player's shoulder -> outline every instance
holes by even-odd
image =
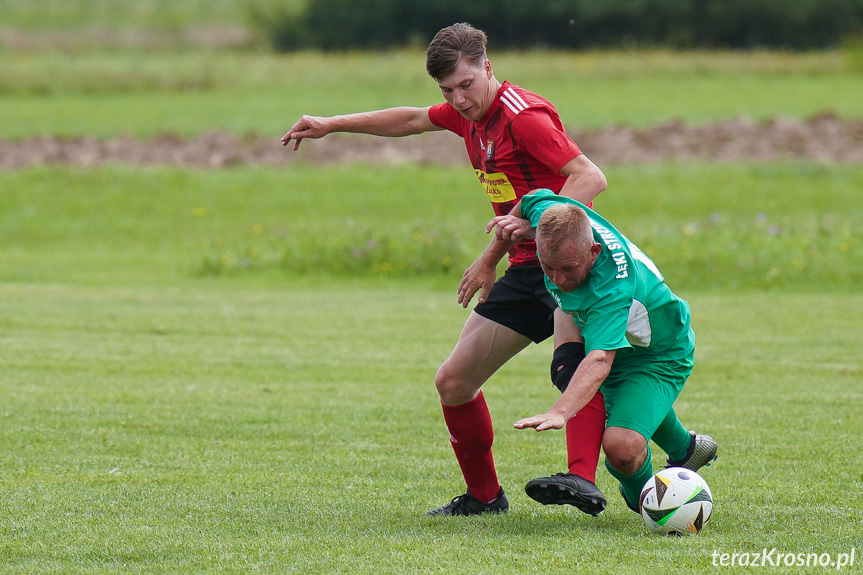
[[[500,95],[500,99],[502,106],[507,113],[512,116],[517,116],[528,111],[545,111],[552,112],[556,109],[548,100],[537,94],[513,84],[506,82],[503,86]]]
[[[557,111],[552,104],[540,96],[514,85],[505,85],[500,94],[501,107],[511,129],[519,138],[530,137],[534,134],[546,132],[550,125],[562,129]]]
[[[468,122],[447,102],[433,105],[428,108],[428,116],[431,123],[439,127],[461,134],[466,131]]]

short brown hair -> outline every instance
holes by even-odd
[[[538,243],[546,254],[557,254],[559,249],[567,245],[571,246],[570,242],[575,242],[578,250],[588,250],[593,244],[593,234],[590,220],[585,211],[577,205],[569,203],[561,203],[547,208],[538,221],[536,236]]]
[[[486,58],[487,37],[485,33],[467,23],[457,23],[439,31],[429,44],[426,54],[426,68],[429,75],[437,81],[441,81],[452,73],[461,58],[476,66],[481,66]]]

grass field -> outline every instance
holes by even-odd
[[[489,240],[482,231],[491,214],[470,170],[427,167],[345,167],[322,170],[306,164],[284,169],[244,168],[216,171],[107,167],[99,170],[52,168],[0,172],[0,254],[15,264],[0,269],[0,278],[16,281],[120,281],[176,281],[201,276],[275,276],[282,279],[330,274],[389,278],[425,276],[452,283]],[[788,291],[856,293],[863,276],[860,250],[863,208],[858,192],[863,186],[863,169],[857,166],[795,165],[706,165],[622,166],[607,170],[610,188],[595,205],[656,260],[675,288],[698,291],[749,289]],[[427,189],[447,201],[428,201]]]
[[[0,52],[0,137],[17,139],[39,134],[106,137],[122,134],[145,137],[166,132],[188,136],[211,130],[224,130],[239,134],[253,132],[280,137],[301,114],[325,115],[402,105],[426,106],[443,101],[434,82],[425,75],[423,51],[371,54],[296,54],[279,56],[265,53],[198,51],[174,53],[102,52],[71,55],[54,52]],[[641,53],[536,53],[491,55],[498,78],[511,80],[554,101],[565,124],[588,129],[620,124],[644,127],[668,120],[704,123],[743,117],[759,120],[776,117],[804,119],[822,113],[834,113],[843,118],[863,118],[863,74],[845,68],[840,53],[801,54],[725,54],[653,52]]]
[[[732,214],[753,221],[760,209],[783,224],[786,241],[806,243],[811,206],[823,218],[856,233],[863,208],[857,192],[863,169],[776,166],[664,167],[609,169],[609,179],[622,190],[603,199],[606,212],[637,240],[645,236],[673,287],[691,302],[699,341],[696,372],[677,405],[685,423],[710,432],[721,442],[721,459],[704,473],[717,498],[716,515],[701,537],[677,541],[651,536],[616,497],[614,484],[603,470],[598,475],[611,507],[597,520],[567,509],[537,507],[520,488],[530,477],[562,470],[563,435],[513,431],[511,422],[544,408],[555,396],[546,379],[549,344],[534,346],[496,376],[485,389],[495,420],[498,471],[514,505],[507,516],[442,521],[421,514],[458,494],[462,481],[449,448],[432,382],[436,368],[451,350],[466,314],[454,301],[455,272],[413,275],[403,271],[318,275],[273,264],[200,272],[213,250],[283,249],[291,231],[337,242],[369,228],[390,230],[397,245],[410,243],[416,223],[431,228],[460,197],[476,198],[448,222],[466,254],[485,243],[479,230],[488,209],[468,180],[430,168],[311,170],[238,169],[215,172],[105,168],[96,171],[47,168],[0,173],[0,332],[3,342],[0,416],[0,573],[59,573],[320,572],[387,573],[613,572],[642,574],[645,569],[708,570],[715,551],[839,554],[863,549],[861,526],[861,363],[857,352],[859,253],[816,250],[833,265],[844,264],[826,286],[810,279],[766,284],[726,270],[746,286],[738,290],[709,268],[712,241],[694,245],[704,260],[683,276],[676,261],[694,219],[734,233]],[[330,189],[351,174],[365,200],[347,215]],[[453,195],[435,208],[390,192],[410,184]],[[763,244],[749,241],[737,247],[740,257],[755,257]],[[825,228],[814,241],[837,241]],[[664,241],[648,239],[660,230],[672,235]]]
[[[372,288],[265,286],[230,282],[179,289],[2,285],[4,344],[0,571],[19,573],[351,572],[417,573],[588,572],[642,573],[649,568],[704,572],[714,552],[753,552],[777,546],[781,552],[849,553],[861,547],[859,438],[860,366],[854,355],[856,322],[845,307],[863,304],[860,297],[735,295],[693,298],[701,344],[697,371],[679,403],[681,418],[713,433],[722,444],[722,459],[704,474],[717,497],[716,515],[701,537],[675,541],[651,536],[614,496],[602,517],[594,520],[571,510],[536,506],[519,489],[525,479],[562,468],[562,436],[513,431],[511,421],[545,407],[554,395],[543,377],[549,348],[533,348],[488,384],[487,395],[495,417],[500,478],[512,497],[513,510],[505,517],[445,520],[423,518],[421,513],[455,495],[461,481],[447,443],[431,381],[436,366],[447,354],[464,315],[446,294],[412,281]],[[615,487],[603,471],[598,483],[612,497]],[[804,307],[811,316],[784,312]]]

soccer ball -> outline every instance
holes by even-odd
[[[656,533],[673,535],[698,534],[711,517],[713,506],[713,499],[711,491],[704,479],[694,471],[679,466],[658,471],[644,486],[639,499],[639,507],[645,524],[649,530]]]

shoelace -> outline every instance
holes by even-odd
[[[468,493],[466,493],[456,497],[452,499],[449,505],[450,509],[453,510],[457,509],[465,505],[468,500],[470,496]]]

